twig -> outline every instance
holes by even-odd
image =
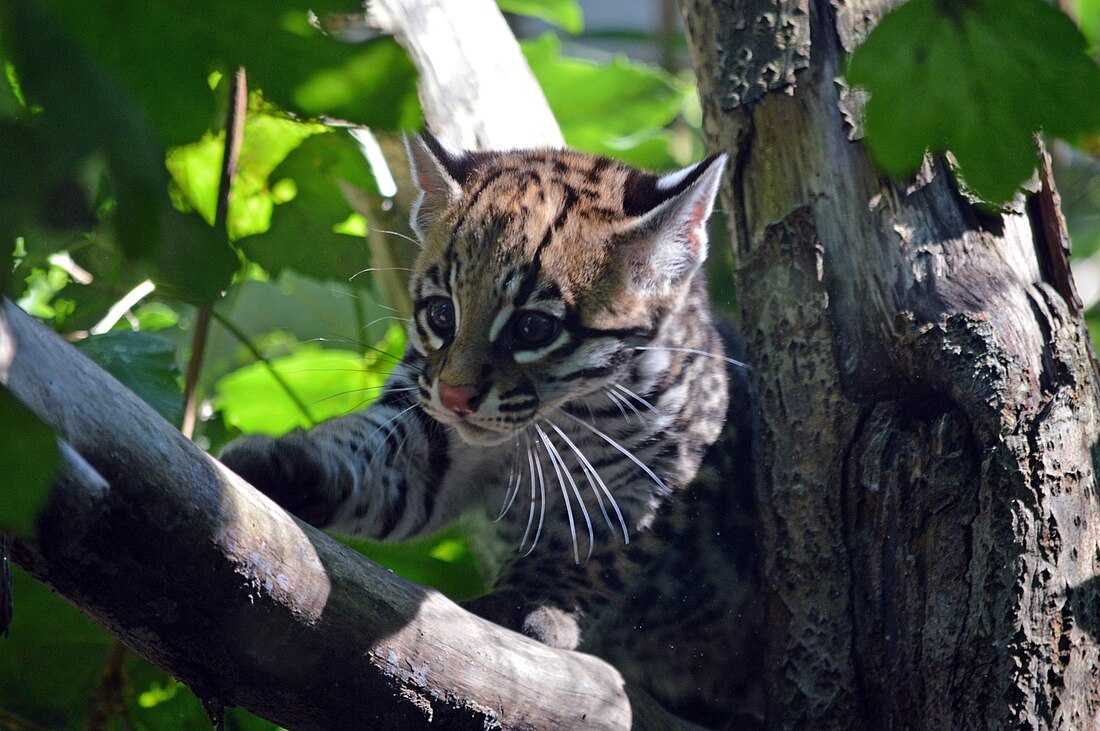
[[[310,427],[316,426],[317,422],[312,416],[306,405],[272,365],[268,359],[259,351],[243,331],[238,328],[229,320],[215,311],[211,310],[212,316],[218,323],[232,334],[240,343],[246,347],[256,360],[264,365],[274,379],[305,417]]]
[[[228,223],[229,201],[243,137],[243,130],[247,104],[247,81],[245,69],[241,67],[237,70],[230,87],[230,102],[226,122],[226,138],[214,225],[216,230],[224,233],[227,242],[229,238]],[[190,439],[193,435],[196,421],[198,381],[205,352],[212,309],[210,304],[199,306],[192,342],[192,348],[184,383],[184,413],[181,431]]]
[[[111,718],[118,717],[122,723],[123,728],[127,728],[126,714],[129,704],[130,689],[124,666],[128,651],[125,644],[115,639],[109,648],[100,672],[99,680],[89,699],[89,713],[84,727],[90,731],[107,728]]]

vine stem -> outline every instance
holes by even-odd
[[[243,331],[238,328],[228,319],[216,312],[211,311],[213,318],[242,344],[248,349],[255,359],[264,365],[274,379],[301,412],[311,428],[318,424],[312,416],[307,406],[272,365],[268,359],[264,357]]]
[[[229,239],[228,214],[232,183],[236,175],[247,105],[247,79],[244,67],[240,67],[232,79],[229,94],[230,103],[227,113],[225,143],[214,225],[215,229],[224,233],[227,243]],[[198,308],[195,329],[192,340],[192,346],[184,383],[184,413],[181,430],[188,439],[193,437],[197,417],[198,381],[205,353],[212,313],[212,304],[204,304]]]

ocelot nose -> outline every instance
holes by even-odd
[[[470,404],[471,399],[478,395],[478,391],[474,386],[466,385],[452,385],[440,380],[438,386],[440,400],[443,406],[461,416],[468,415],[474,411]]]

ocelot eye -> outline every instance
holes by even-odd
[[[517,345],[527,348],[537,348],[547,345],[556,338],[560,330],[561,324],[558,319],[548,314],[533,310],[519,311],[513,318],[511,328],[511,337]]]
[[[443,297],[434,297],[426,304],[426,321],[435,334],[441,338],[446,339],[452,336],[455,328],[455,314],[453,301]]]

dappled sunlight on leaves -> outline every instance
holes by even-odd
[[[405,338],[401,328],[393,326],[384,340],[375,346],[380,352],[369,350],[365,353],[310,344],[300,345],[293,354],[273,359],[266,365],[262,363],[250,364],[221,378],[216,384],[217,394],[212,404],[221,413],[227,424],[246,433],[260,433],[278,437],[295,428],[308,427],[311,421],[319,422],[365,408],[378,396],[387,376],[403,352]],[[305,414],[273,377],[268,366],[277,372],[310,413]]]

